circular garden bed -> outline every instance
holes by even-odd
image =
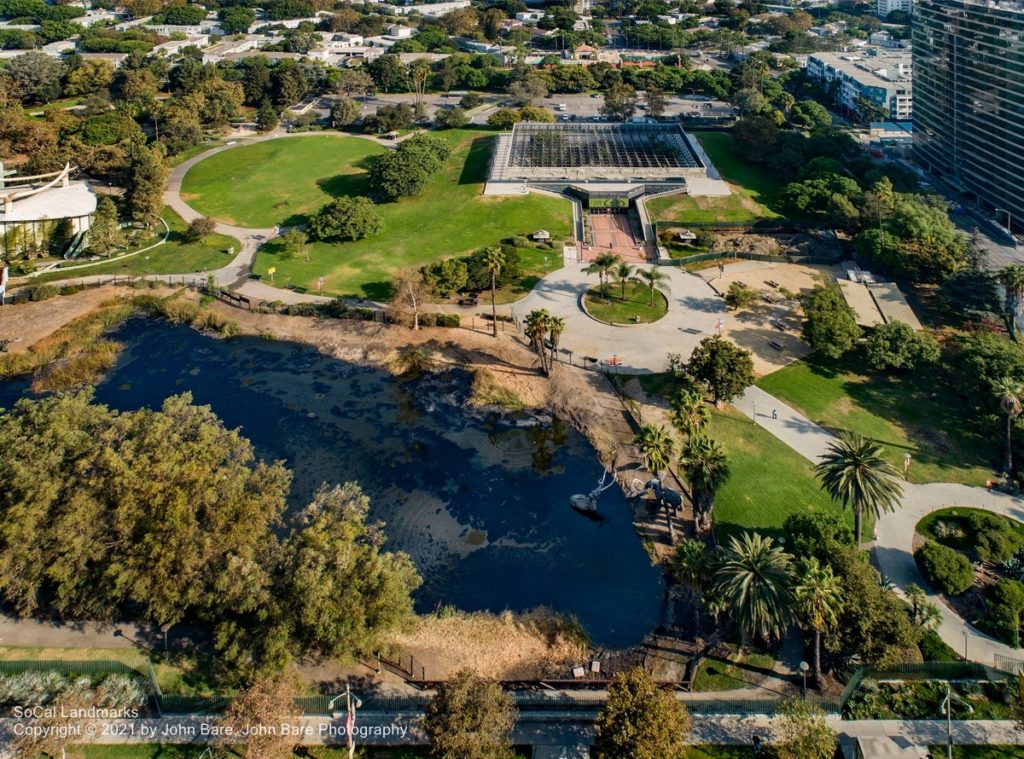
[[[1022,617],[1024,613],[1024,523],[983,510],[967,508],[949,508],[934,512],[918,522],[915,540],[915,558],[922,573],[930,585],[961,618],[1012,646],[1020,646]]]
[[[609,284],[604,290],[604,295],[601,287],[592,288],[583,297],[584,310],[592,317],[603,322],[620,325],[650,323],[659,320],[668,312],[668,302],[666,296],[659,290],[655,289],[653,293],[653,303],[651,290],[647,285],[637,282],[627,282],[624,286],[620,284]]]

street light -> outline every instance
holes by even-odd
[[[966,629],[963,631],[964,641],[964,659],[966,663],[968,660],[968,645],[969,633]]]
[[[940,707],[940,709],[945,708],[947,719],[947,759],[952,759],[952,747],[951,724],[951,694],[949,682],[947,680],[946,685],[947,694]]]
[[[1006,231],[1012,236],[1012,225],[1011,227],[1012,219],[1011,213],[1008,209],[996,208],[994,210],[995,213],[1001,212],[1005,213],[1007,217],[1006,227]]]
[[[805,661],[801,661],[798,666],[803,678],[802,691],[802,696],[806,699],[807,691],[807,674],[810,668],[808,663]]]

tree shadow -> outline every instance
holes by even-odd
[[[363,297],[368,300],[383,301],[390,299],[392,292],[391,282],[386,280],[384,281],[378,281],[363,283],[360,287]]]
[[[317,180],[316,184],[323,192],[334,198],[350,196],[368,195],[370,190],[368,176],[364,171],[359,173],[341,174]]]

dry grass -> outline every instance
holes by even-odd
[[[524,614],[505,612],[497,615],[485,613],[444,612],[419,618],[411,632],[392,633],[386,642],[398,653],[407,657],[411,654],[417,662],[425,667],[427,678],[433,680],[449,677],[462,668],[471,667],[486,676],[502,680],[529,679],[567,675],[569,668],[585,659],[588,653],[588,646],[583,632],[576,622],[542,607]]]
[[[501,383],[491,371],[485,368],[480,368],[475,371],[471,388],[471,394],[468,402],[470,406],[477,407],[497,406],[507,409],[522,409],[524,405],[523,401],[515,391]]]
[[[97,381],[113,364],[122,346],[118,343],[102,338],[105,332],[128,318],[134,309],[130,302],[118,299],[104,302],[93,312],[74,320],[32,345],[26,352],[0,355],[0,376],[7,377],[35,373],[32,385],[33,392],[66,390]]]

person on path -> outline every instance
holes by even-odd
[[[772,418],[773,420],[777,420],[778,416],[777,413],[777,409],[773,409],[772,414]]]

